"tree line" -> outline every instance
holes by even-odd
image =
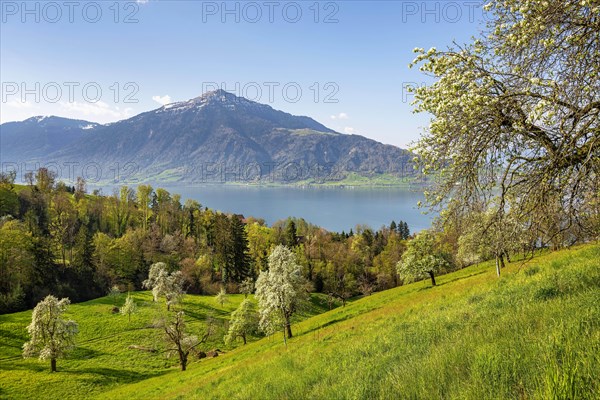
[[[140,185],[135,188],[122,186],[107,196],[96,190],[88,194],[85,181],[79,177],[73,187],[56,180],[52,171],[42,168],[27,175],[25,185],[15,185],[15,175],[3,173],[0,177],[0,313],[12,312],[30,308],[49,294],[79,302],[105,295],[115,284],[122,290],[142,290],[152,264],[163,263],[168,274],[178,272],[188,293],[215,294],[223,287],[230,293],[239,292],[241,284],[246,280],[255,281],[268,266],[268,256],[277,245],[285,245],[295,254],[303,274],[317,291],[345,301],[353,295],[391,288],[400,283],[396,268],[410,234],[408,225],[402,221],[392,223],[375,231],[367,226],[357,226],[348,233],[329,232],[302,219],[291,218],[279,221],[270,226],[260,219],[214,211],[193,200],[182,201],[180,195],[146,185]]]

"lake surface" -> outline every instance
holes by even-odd
[[[182,194],[182,203],[188,198],[196,200],[204,206],[224,212],[241,214],[265,219],[268,225],[291,216],[300,218],[331,231],[347,231],[359,224],[365,224],[375,229],[389,225],[392,220],[402,220],[408,223],[411,233],[430,227],[432,215],[423,215],[417,207],[417,202],[424,200],[423,192],[404,188],[311,188],[236,186],[231,185],[208,185],[206,186],[165,186],[168,192]]]

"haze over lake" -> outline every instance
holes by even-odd
[[[408,223],[412,233],[430,227],[432,215],[423,215],[417,207],[417,202],[425,199],[422,190],[403,188],[315,188],[238,186],[230,185],[207,185],[205,186],[165,186],[169,192],[182,194],[182,203],[188,198],[195,199],[203,205],[212,209],[265,219],[268,224],[291,216],[300,218],[331,231],[347,231],[359,224],[366,224],[377,230],[383,225],[389,225],[392,220],[402,220]]]

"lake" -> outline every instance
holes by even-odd
[[[377,229],[384,225],[389,225],[392,220],[402,220],[408,223],[411,233],[430,227],[432,215],[423,215],[417,207],[417,202],[425,199],[422,190],[418,191],[406,188],[315,188],[236,186],[232,185],[207,185],[205,186],[164,186],[170,193],[178,193],[182,195],[182,203],[188,198],[196,200],[204,206],[224,212],[241,214],[265,219],[268,225],[291,216],[300,218],[331,231],[347,231],[359,224],[365,224]]]

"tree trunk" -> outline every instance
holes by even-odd
[[[184,354],[180,352],[180,363],[181,371],[186,371],[187,361],[187,356]]]
[[[243,334],[241,335],[243,340],[243,344],[246,345],[247,343],[246,334]]]
[[[51,372],[55,372],[57,371],[56,364],[56,360],[57,359],[53,358],[51,360]]]
[[[433,271],[429,271],[428,274],[430,275],[432,286],[436,286],[436,283]]]
[[[503,254],[499,254],[501,255],[499,256],[501,268],[505,268],[504,254],[503,256]]]
[[[291,324],[290,321],[289,317],[286,317],[286,326],[287,338],[292,338]]]
[[[496,268],[497,276],[499,277],[501,273],[500,270],[499,256],[498,258],[497,254],[495,258],[496,264]]]

